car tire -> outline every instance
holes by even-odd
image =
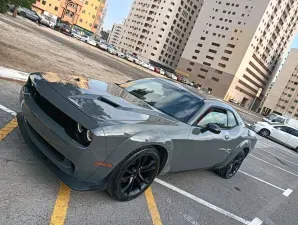
[[[137,197],[143,193],[151,184],[153,182],[159,171],[160,161],[160,157],[158,151],[153,147],[146,147],[141,149],[140,149],[133,152],[124,159],[116,168],[108,185],[107,190],[111,196],[117,200],[122,201],[128,201],[133,199]]]
[[[259,132],[259,134],[263,137],[269,137],[270,135],[270,131],[267,129],[261,129]]]
[[[26,18],[26,14],[24,12],[20,12],[20,16],[24,17],[25,18]]]
[[[230,179],[231,178],[236,174],[240,167],[242,163],[245,158],[245,154],[243,150],[241,150],[229,163],[228,165],[227,165],[223,168],[217,170],[217,173],[222,177],[226,179]]]

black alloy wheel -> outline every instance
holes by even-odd
[[[235,158],[231,160],[231,161],[228,165],[223,168],[218,170],[219,175],[226,179],[230,179],[232,177],[236,174],[245,158],[245,154],[243,150],[241,150],[236,156]]]
[[[270,131],[266,129],[263,129],[259,132],[262,137],[269,137],[270,135]]]
[[[20,12],[20,16],[21,16],[25,18],[26,16],[27,15],[23,12]]]
[[[160,163],[160,158],[158,153],[156,149],[152,147],[146,147],[146,149],[143,149],[135,153],[133,153],[125,160],[120,164],[109,185],[108,191],[112,196],[118,200],[123,201],[127,201],[131,200],[135,198],[144,192],[150,185],[158,174]]]

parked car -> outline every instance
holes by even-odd
[[[172,74],[172,73],[166,70],[165,71],[165,76],[169,78],[171,78]]]
[[[57,17],[45,15],[46,14],[41,14],[40,17],[41,15],[41,20],[40,22],[41,24],[46,26],[50,28],[54,28],[54,25],[55,27],[57,21]]]
[[[160,69],[160,73],[161,75],[165,75],[165,71],[161,68]]]
[[[34,11],[26,8],[20,7],[17,10],[18,14],[23,17],[26,18],[27,18],[35,22],[39,22],[38,23],[40,22],[42,18]]]
[[[125,58],[125,54],[121,52],[117,51],[116,54],[117,56],[124,59]]]
[[[177,76],[176,75],[172,73],[171,77],[172,79],[177,81]]]
[[[160,73],[160,68],[156,67],[154,67],[154,72],[159,73]]]
[[[89,37],[88,36],[84,34],[82,34],[78,33],[80,32],[72,31],[71,36],[77,39],[78,40],[85,42],[87,42],[87,41]]]
[[[143,62],[142,63],[142,67],[149,69],[149,63]]]
[[[107,51],[111,54],[115,55],[117,51],[112,45],[108,45],[108,47]]]
[[[58,23],[54,26],[54,30],[56,30],[64,34],[71,36],[72,32],[72,28],[68,25],[63,23]]]
[[[108,49],[108,44],[106,42],[102,42],[97,46],[102,50],[107,51]]]
[[[90,37],[88,37],[88,40],[87,38],[86,43],[90,44],[88,45],[96,46],[97,44],[97,43],[94,38]]]
[[[289,125],[273,125],[266,122],[256,122],[252,127],[253,130],[261,135],[261,136],[273,139],[289,147],[294,149],[297,153],[298,151],[298,127],[293,127]]]
[[[233,177],[237,172],[245,158],[256,145],[257,139],[254,132],[247,129],[238,113],[230,106],[220,101],[201,97],[194,88],[190,88],[166,79],[151,78],[133,81],[118,85],[97,80],[89,80],[85,76],[62,75],[51,73],[31,73],[20,93],[21,111],[17,115],[18,124],[21,134],[30,147],[46,166],[54,172],[62,182],[75,190],[106,190],[116,199],[123,201],[134,199],[145,191],[159,174],[203,168],[212,169],[225,179]]]
[[[152,71],[156,70],[154,69],[156,68],[152,65],[150,63],[148,69]]]

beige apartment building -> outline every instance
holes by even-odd
[[[267,115],[271,113],[276,113],[284,116],[293,118],[298,119],[298,49],[291,49],[291,50],[281,70],[281,71],[268,94],[264,102],[262,110],[263,114]]]
[[[178,63],[199,14],[204,1],[205,0],[135,0],[132,5],[131,9],[124,25],[121,41],[121,45],[122,51],[135,54],[145,61],[149,61],[153,64],[173,70],[175,69]]]
[[[110,34],[108,39],[108,43],[116,47],[117,49],[120,48],[120,41],[122,32],[123,24],[113,24],[113,26]]]
[[[263,97],[267,85],[271,82],[285,52],[287,52],[296,30],[298,2],[297,0],[207,0],[202,8],[176,70],[177,73],[186,76],[211,94],[228,100],[232,99],[238,102],[243,106],[247,108],[251,105],[258,91],[262,88],[262,93],[257,100],[254,108],[258,107]]]

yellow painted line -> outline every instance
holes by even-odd
[[[10,133],[15,129],[18,125],[16,118],[13,119],[6,125],[2,128],[0,130],[0,141],[1,141]]]
[[[160,215],[155,202],[151,187],[150,187],[145,191],[145,195],[147,202],[147,203],[152,220],[153,224],[154,225],[162,225],[161,218],[160,220]]]
[[[70,197],[71,189],[61,182],[55,205],[52,215],[50,223],[50,225],[63,225],[65,221]]]

